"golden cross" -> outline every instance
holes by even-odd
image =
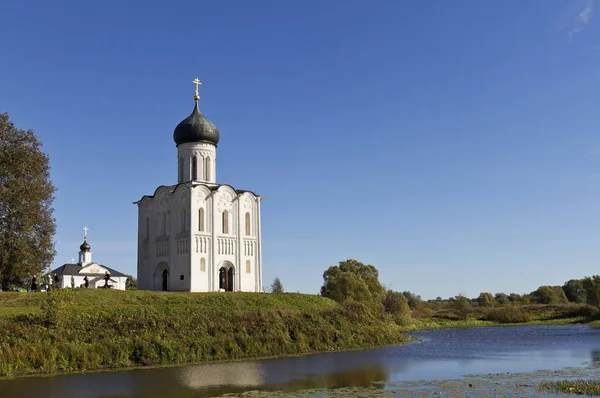
[[[195,99],[198,100],[199,98],[199,92],[198,90],[200,85],[203,85],[197,77],[193,80],[193,82],[196,86],[195,93]]]

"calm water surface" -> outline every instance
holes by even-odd
[[[127,397],[145,398],[158,397],[207,397],[227,393],[261,389],[291,391],[310,388],[335,388],[351,386],[370,386],[374,382],[389,382],[449,379],[475,373],[528,372],[536,370],[550,370],[572,367],[600,366],[600,329],[584,326],[529,326],[525,327],[494,327],[430,331],[410,334],[425,339],[422,343],[390,347],[367,351],[319,354],[300,357],[230,363],[196,365],[173,368],[150,369],[45,377],[36,377],[11,380],[0,380],[0,397],[62,397],[66,398]]]

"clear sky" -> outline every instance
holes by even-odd
[[[462,293],[475,297],[481,291],[522,293],[600,272],[600,9],[592,0],[404,1],[122,1],[4,1],[0,5],[0,112],[7,112],[18,127],[34,129],[51,157],[52,177],[56,186],[56,267],[75,258],[87,224],[94,260],[127,273],[136,273],[137,207],[131,203],[161,186],[176,183],[176,149],[172,138],[173,128],[193,110],[193,77],[202,79],[200,109],[221,130],[216,180],[266,196],[262,209],[264,286],[279,276],[286,291],[318,293],[325,268],[349,257],[377,266],[382,283],[396,290],[410,290],[426,298],[447,297]]]

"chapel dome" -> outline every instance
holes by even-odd
[[[217,145],[219,141],[219,131],[216,126],[205,117],[200,111],[198,105],[198,101],[196,101],[194,109],[188,117],[178,124],[174,131],[173,138],[177,146],[178,145],[191,142],[208,142]]]
[[[89,252],[91,250],[91,246],[90,245],[87,241],[88,240],[84,240],[84,241],[80,246],[80,250],[82,251]]]

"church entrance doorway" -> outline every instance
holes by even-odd
[[[165,268],[162,273],[162,291],[167,291],[168,289],[168,272]]]
[[[231,265],[231,267],[221,267],[219,270],[219,290],[229,291],[233,291],[234,283],[234,269]]]
[[[169,268],[166,262],[162,262],[158,264],[153,276],[154,279],[153,284],[153,291],[168,291],[169,283],[168,284],[169,272]]]

